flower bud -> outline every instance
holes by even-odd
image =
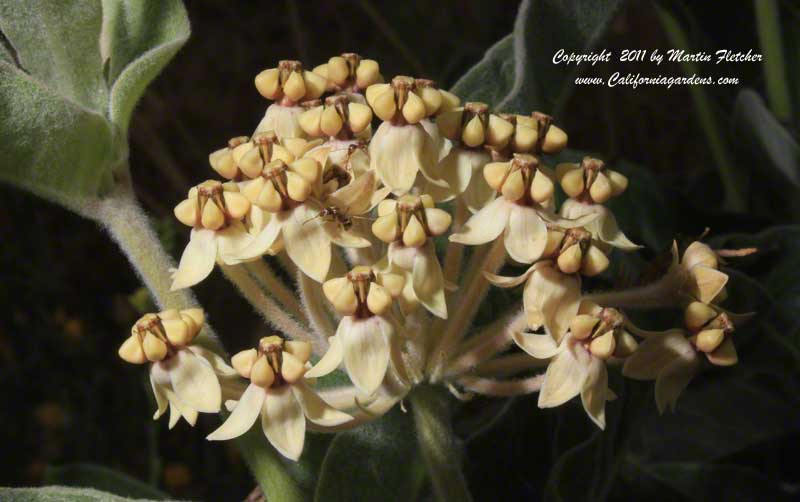
[[[592,334],[594,327],[599,323],[599,319],[595,316],[582,314],[583,315],[578,315],[573,318],[570,323],[570,332],[572,333],[573,337],[579,340],[583,340],[589,338]]]
[[[711,307],[700,302],[695,301],[688,305],[685,311],[685,324],[688,329],[692,331],[696,331],[700,329],[717,316],[717,312]]]
[[[608,258],[597,246],[590,244],[583,258],[581,269],[581,274],[587,277],[592,277],[601,273],[607,269],[610,263]]]
[[[616,340],[613,331],[608,331],[603,334],[593,339],[592,340],[589,345],[589,349],[593,356],[603,360],[607,359],[612,356],[616,348]]]
[[[254,384],[265,389],[271,387],[275,380],[275,373],[268,360],[265,355],[260,355],[252,366],[250,373],[250,381]]]
[[[145,354],[140,338],[136,335],[132,335],[123,342],[118,351],[120,358],[129,363],[134,364],[143,364],[148,360]]]
[[[294,383],[301,379],[306,370],[303,361],[286,351],[282,352],[281,375],[284,380],[289,383]]]
[[[568,274],[576,273],[581,269],[583,254],[578,243],[575,243],[568,247],[568,248],[561,252],[557,260],[558,267],[563,273]]]
[[[725,332],[721,329],[711,329],[700,331],[697,335],[695,344],[698,350],[708,353],[717,349],[720,345],[725,337]]]
[[[234,355],[231,360],[232,367],[244,378],[249,379],[251,378],[251,371],[255,362],[258,358],[258,354],[256,349],[250,349],[241,351]]]
[[[142,345],[145,355],[149,361],[154,362],[161,361],[166,357],[168,350],[166,343],[151,333],[147,333],[144,337]]]

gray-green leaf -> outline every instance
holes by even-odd
[[[49,467],[45,472],[44,480],[45,484],[85,488],[93,488],[125,497],[137,497],[158,500],[167,500],[168,496],[154,487],[118,471],[96,464],[80,463]]]
[[[102,44],[104,53],[109,59],[109,80],[111,87],[109,113],[111,121],[126,134],[133,109],[147,86],[162,70],[187,40],[190,34],[189,20],[181,0],[150,1],[130,0],[103,0],[104,15]]]
[[[94,110],[102,109],[107,99],[107,92],[102,73],[103,62],[100,53],[99,37],[102,21],[102,12],[100,0],[90,0],[65,2],[61,0],[4,0],[0,5],[0,28],[16,51],[20,65],[33,77],[41,82],[55,94],[84,107]]]
[[[623,0],[525,0],[520,6],[513,33],[503,39],[490,49],[482,60],[457,82],[453,89],[465,101],[483,101],[502,111],[526,114],[536,109],[555,114],[564,106],[573,86],[573,80],[578,69],[575,65],[553,64],[553,57],[560,48],[566,52],[585,53],[590,51],[598,42],[621,5]]]
[[[9,63],[0,61],[0,167],[0,180],[14,184],[46,198],[62,202],[67,198],[96,194],[107,179],[113,156],[112,135],[109,123],[101,114],[73,101],[66,99],[44,83]]]
[[[49,486],[40,488],[0,488],[0,500],[7,502],[137,502],[147,502],[147,499],[131,499],[92,489],[82,489],[59,486]]]

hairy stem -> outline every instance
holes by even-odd
[[[227,279],[233,283],[245,298],[262,316],[266,321],[277,329],[293,339],[310,341],[307,331],[284,311],[275,300],[266,295],[255,279],[251,276],[243,265],[219,265]]]
[[[319,355],[323,354],[328,347],[328,338],[335,334],[335,329],[330,317],[326,312],[322,297],[322,290],[321,285],[316,282],[301,271],[298,271],[297,277],[304,315],[313,331],[311,332],[313,351]]]
[[[291,315],[298,319],[302,319],[302,310],[294,291],[275,275],[271,268],[263,259],[260,259],[244,264],[248,272],[287,309]]]
[[[466,502],[472,500],[467,483],[461,468],[463,449],[460,439],[455,436],[451,423],[451,415],[448,401],[441,388],[428,385],[424,385],[416,388],[409,396],[417,433],[417,439],[430,476],[436,499],[441,502]]]
[[[465,245],[454,242],[448,242],[445,255],[443,272],[445,280],[453,283],[457,282],[457,277],[461,269],[462,258]],[[459,197],[456,201],[454,216],[454,221],[452,227],[454,233],[459,231],[468,217],[468,211],[463,201]]]
[[[431,375],[431,381],[435,382],[439,378],[451,351],[466,334],[468,328],[477,314],[478,307],[491,285],[483,275],[483,271],[495,272],[503,264],[505,256],[504,244],[502,239],[496,239],[485,252],[480,251],[473,256],[467,266],[467,275],[465,279],[463,288],[457,302],[459,314],[448,321],[436,347],[431,353],[428,363],[428,368]]]
[[[187,308],[197,306],[197,301],[188,289],[170,291],[171,282],[169,270],[175,266],[174,261],[164,250],[145,213],[136,200],[129,184],[122,184],[107,198],[80,202],[71,206],[77,212],[100,223],[117,243],[135,269],[137,274],[149,290],[160,308]],[[267,444],[263,437],[252,438],[248,441],[240,439],[237,443],[251,470],[269,498],[270,502],[298,502],[302,500],[302,495],[276,455]],[[205,342],[218,352],[226,354],[211,327],[206,326],[201,334]]]

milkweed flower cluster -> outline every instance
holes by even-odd
[[[527,115],[502,113],[481,102],[465,102],[426,79],[398,76],[385,80],[376,61],[346,52],[310,70],[299,61],[282,61],[254,77],[257,91],[272,103],[252,134],[236,136],[209,155],[210,166],[219,178],[199,182],[175,208],[175,217],[192,231],[173,278],[173,290],[201,283],[218,265],[276,330],[227,361],[200,343],[205,317],[200,309],[170,310],[142,317],[120,349],[121,358],[135,364],[148,364],[160,415],[169,407],[172,427],[180,416],[193,425],[198,413],[230,412],[209,440],[228,440],[246,433],[260,416],[264,436],[285,457],[296,460],[302,453],[306,428],[333,432],[379,418],[423,382],[445,385],[459,400],[481,395],[500,397],[536,393],[541,408],[557,407],[579,396],[589,418],[603,429],[606,403],[617,396],[609,386],[608,371],[619,366],[626,377],[654,381],[658,410],[674,407],[681,392],[704,366],[730,366],[738,361],[732,333],[745,318],[722,308],[728,276],[721,268],[723,258],[748,252],[712,249],[698,240],[682,250],[674,245],[672,264],[661,279],[639,290],[586,292],[586,282],[606,278],[615,253],[640,249],[622,231],[606,202],[625,195],[628,178],[594,157],[554,165],[553,155],[567,156],[568,135],[548,115],[535,111]],[[625,310],[667,305],[684,309],[684,318],[671,330],[656,332],[634,325]],[[478,307],[491,285],[515,290],[522,285],[521,300],[496,313],[488,325],[473,327]],[[341,371],[352,384],[315,390],[316,380]],[[296,276],[297,293],[280,277]],[[277,263],[284,268],[284,275],[272,271]]]

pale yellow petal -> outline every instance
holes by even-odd
[[[366,394],[373,394],[381,384],[387,371],[390,355],[388,342],[375,318],[353,320],[349,325],[348,329],[343,329],[339,335],[341,339],[344,363],[348,373],[355,386]]]
[[[514,205],[511,210],[505,234],[505,247],[512,259],[521,263],[532,263],[541,257],[547,242],[547,228],[544,222],[533,208],[519,205]]]
[[[173,278],[171,289],[172,291],[193,286],[207,277],[213,269],[217,256],[217,244],[215,232],[211,230],[201,229],[199,230],[192,230],[189,242],[183,253],[177,270]]]
[[[415,258],[412,275],[413,286],[414,292],[420,302],[433,314],[443,319],[447,319],[447,307],[444,292],[444,279],[441,267],[438,260],[433,242],[429,240],[424,246],[420,248]]]
[[[312,389],[304,381],[299,381],[291,387],[295,397],[302,407],[304,415],[312,422],[321,426],[330,427],[339,425],[351,421],[353,417],[345,413],[334,408],[327,403]]]
[[[189,406],[200,412],[209,413],[215,413],[220,410],[221,400],[221,390],[217,376],[210,364],[190,351],[180,350],[176,356],[177,360],[175,367],[171,368],[169,372],[174,391],[179,398]]]
[[[297,461],[302,453],[305,435],[306,421],[302,408],[291,390],[291,386],[287,385],[267,391],[262,409],[262,430],[269,441],[284,457]]]
[[[472,216],[458,232],[450,235],[449,241],[469,245],[480,245],[494,240],[505,230],[513,204],[501,198],[497,198]]]
[[[222,425],[206,437],[212,441],[233,439],[242,435],[248,431],[255,422],[262,410],[262,407],[266,397],[266,390],[254,384],[250,384],[243,393],[236,404],[231,413]]]

